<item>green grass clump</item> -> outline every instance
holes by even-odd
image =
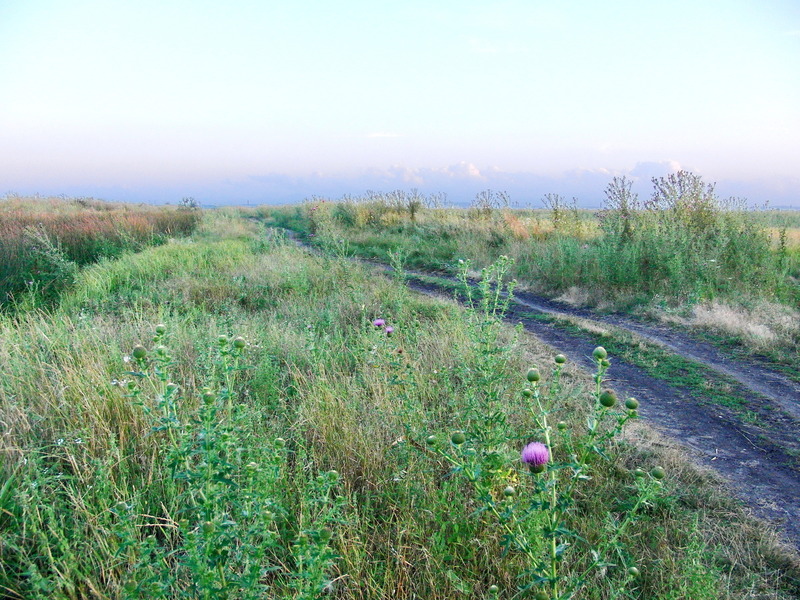
[[[58,308],[0,316],[0,427],[0,589],[9,598],[320,598],[483,598],[492,593],[508,598],[549,591],[566,589],[597,561],[574,598],[791,598],[795,567],[763,528],[746,531],[744,515],[678,454],[664,454],[641,426],[607,436],[632,409],[599,405],[598,384],[563,363],[542,407],[520,392],[520,382],[532,363],[540,366],[543,387],[551,382],[551,351],[498,321],[504,302],[489,286],[470,309],[413,295],[400,284],[340,259],[309,255],[251,223],[212,213],[192,242],[176,241],[82,269]],[[554,423],[549,444],[554,460],[546,480],[573,473],[579,484],[558,508],[558,527],[530,502],[542,496],[518,454],[527,441],[540,440]],[[504,502],[512,497],[522,534],[510,542],[486,502]],[[657,490],[642,490],[636,469],[651,473],[659,465],[667,472]],[[485,273],[503,286],[510,263],[500,263]],[[537,581],[535,559],[550,565],[547,582]],[[478,489],[465,473],[475,466],[485,474]],[[569,444],[590,449],[570,460]],[[464,432],[464,444],[454,444],[453,432]],[[592,426],[591,417],[604,410],[605,419]],[[609,531],[618,532],[611,545],[602,542]]]

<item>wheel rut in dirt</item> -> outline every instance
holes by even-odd
[[[544,314],[573,316],[624,329],[646,340],[660,345],[686,358],[704,365],[737,381],[739,385],[767,398],[789,416],[800,423],[800,383],[793,381],[788,377],[751,360],[733,359],[724,355],[711,344],[694,339],[687,335],[670,327],[654,325],[615,315],[601,315],[585,309],[581,309],[523,292],[514,294],[516,302]]]
[[[608,383],[619,395],[636,397],[640,402],[640,416],[657,430],[681,444],[697,462],[717,472],[730,482],[734,494],[752,509],[754,514],[775,524],[795,547],[800,549],[800,471],[792,466],[798,462],[781,444],[781,440],[797,441],[798,423],[794,418],[786,417],[776,422],[782,430],[769,438],[761,427],[742,422],[730,409],[700,401],[686,390],[650,375],[643,369],[615,356]],[[565,311],[555,310],[550,301],[522,294],[509,307],[505,320],[514,323],[522,323],[525,329],[589,372],[596,368],[591,354],[597,343],[590,336],[572,332],[530,316],[530,311],[565,314]],[[692,346],[692,351],[684,353],[681,349],[692,343],[683,338],[679,343],[663,344],[673,351],[716,370],[714,361],[701,360],[709,350]],[[452,296],[450,289],[412,277],[408,282],[410,288],[426,294]],[[607,317],[598,317],[585,310],[572,310],[569,314],[596,322],[612,324]],[[778,399],[768,397],[782,388],[765,387],[759,394],[765,402]],[[622,319],[615,319],[614,325],[640,335],[646,326],[626,328]],[[718,358],[726,363],[727,370],[734,370],[739,361]],[[647,336],[653,341],[661,341],[672,333],[661,331],[659,336]],[[751,388],[742,386],[738,393],[755,393]],[[775,373],[779,386],[785,384],[781,375]],[[796,394],[786,400],[797,402]]]

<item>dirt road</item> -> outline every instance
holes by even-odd
[[[796,452],[800,446],[800,385],[783,375],[755,362],[727,357],[709,344],[692,339],[688,335],[663,326],[646,324],[619,316],[603,316],[526,293],[518,293],[505,316],[507,321],[522,324],[525,329],[592,373],[595,367],[591,354],[597,343],[590,335],[583,335],[531,317],[531,312],[557,316],[578,317],[599,325],[609,325],[645,339],[735,380],[732,393],[740,395],[758,416],[757,422],[745,422],[737,412],[698,398],[696,393],[650,375],[645,370],[618,357],[614,357],[611,385],[620,395],[637,397],[641,403],[640,415],[657,430],[679,442],[697,462],[712,468],[730,482],[733,493],[749,506],[757,516],[769,520],[785,533],[787,540],[800,550],[800,471]],[[413,277],[408,281],[411,288],[423,293],[453,295],[447,288]]]

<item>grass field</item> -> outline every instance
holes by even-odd
[[[552,196],[545,211],[517,210],[482,205],[468,209],[426,208],[426,199],[402,194],[348,198],[336,202],[314,199],[301,206],[256,209],[253,213],[278,226],[290,228],[329,251],[366,257],[409,267],[455,272],[459,259],[470,259],[478,270],[506,255],[515,261],[509,272],[526,289],[575,304],[644,315],[711,332],[784,366],[796,365],[800,350],[800,212],[746,210],[736,202],[719,200],[699,179],[687,174],[685,178],[661,182],[666,187],[645,204],[631,198],[623,181],[609,186],[607,208],[599,212],[581,211]],[[683,195],[677,191],[678,184],[691,189]]]
[[[597,377],[587,376],[530,337],[499,323],[504,301],[488,293],[470,309],[412,294],[402,284],[334,256],[312,256],[233,210],[209,212],[193,235],[81,268],[53,306],[0,314],[0,589],[8,598],[538,598],[745,599],[788,599],[800,596],[798,557],[724,494],[713,476],[692,466],[683,454],[635,420],[636,403],[611,397],[602,383],[613,373],[601,348],[596,351]],[[498,282],[508,281],[511,265],[500,261],[490,271]]]

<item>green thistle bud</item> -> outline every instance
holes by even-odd
[[[286,443],[284,438],[280,437],[279,437],[274,440],[274,446],[277,448],[281,448],[285,447]]]
[[[435,436],[433,435],[426,437],[426,443],[429,445],[435,445],[437,441]]]
[[[605,368],[606,368],[610,367],[611,363],[610,360],[606,359],[601,359],[600,361],[600,365]]]
[[[513,497],[516,493],[516,491],[514,487],[509,485],[505,488],[503,492],[504,496],[509,497]]]
[[[332,537],[332,533],[330,529],[326,527],[319,531],[318,537],[320,541],[324,543],[328,542],[331,538]]]
[[[567,359],[566,359],[565,355],[561,354],[557,354],[554,358],[555,363],[561,365],[565,363]]]
[[[133,348],[132,355],[136,360],[140,360],[144,359],[147,355],[147,350],[141,345],[137,345]]]
[[[557,427],[559,431],[565,431],[568,427],[567,423],[564,421],[560,421],[557,423]]]
[[[545,592],[539,591],[541,592],[537,592],[534,596],[534,600],[550,600],[550,599],[549,595]]]
[[[638,479],[639,479],[645,476],[645,471],[640,468],[638,468],[634,470],[634,477]]]
[[[338,481],[339,479],[339,475],[338,471],[334,470],[329,470],[326,475],[329,481],[334,483]]]
[[[218,338],[218,342],[220,345],[224,345],[228,343],[228,337],[225,335],[219,335]]]
[[[524,396],[526,399],[530,399],[533,395],[533,393],[531,389],[527,388],[522,391],[523,398]]]
[[[167,349],[164,345],[159,345],[155,350],[157,355],[161,356],[165,356],[167,353]]]
[[[213,533],[215,529],[215,526],[214,522],[210,521],[205,521],[202,526],[202,530],[204,534],[208,535]]]
[[[607,358],[607,351],[601,346],[599,346],[594,349],[593,353],[593,357],[598,361]]]
[[[537,368],[531,368],[527,373],[527,380],[532,383],[534,382],[538,382],[540,379],[540,374]]]
[[[601,405],[607,408],[611,408],[616,404],[617,400],[616,396],[613,391],[609,390],[605,390],[600,394],[599,401]]]
[[[456,432],[451,435],[451,442],[456,445],[460,445],[464,443],[465,443],[466,439],[465,434],[462,432]]]
[[[488,589],[488,593],[492,595],[496,595],[499,593],[499,589],[497,585],[490,585]]]
[[[654,479],[659,480],[663,479],[665,476],[665,471],[662,467],[658,466],[656,466],[651,470],[650,474]]]
[[[165,325],[163,324],[157,324],[155,328],[155,332],[156,334],[161,335],[165,334],[167,329]]]
[[[171,382],[166,385],[166,392],[171,394],[177,391],[179,387],[178,384],[176,384]]]
[[[205,390],[202,395],[202,399],[204,403],[209,404],[213,402],[216,398],[216,394],[209,390]]]
[[[236,337],[233,341],[233,346],[238,349],[241,349],[245,347],[246,343],[243,337]]]
[[[630,567],[628,570],[628,574],[632,577],[638,577],[640,573],[639,569],[636,567]]]

